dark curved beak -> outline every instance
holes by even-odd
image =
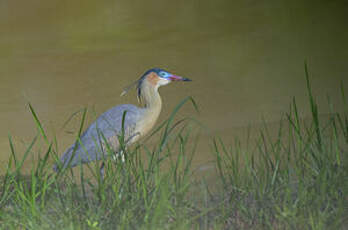
[[[178,76],[174,75],[173,75],[168,78],[172,81],[193,81],[191,79]]]

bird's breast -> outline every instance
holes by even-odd
[[[137,135],[139,136],[137,139],[147,134],[154,126],[158,118],[159,114],[160,111],[147,111],[143,114],[145,115],[137,122],[135,130],[135,133],[139,133],[141,135]]]

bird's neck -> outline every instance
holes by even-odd
[[[144,108],[148,111],[155,114],[159,115],[160,111],[161,111],[162,103],[161,98],[158,91],[158,87],[154,86],[149,82],[143,82],[141,89],[141,96],[140,94],[141,99],[144,103]]]

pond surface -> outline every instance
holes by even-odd
[[[304,60],[308,63],[314,92],[320,105],[320,112],[327,115],[330,111],[327,101],[328,94],[338,110],[342,109],[341,97],[339,89],[341,80],[348,91],[348,4],[344,1],[271,1],[265,2],[253,0],[243,1],[220,0],[214,1],[182,0],[175,1],[105,0],[100,1],[36,0],[31,1],[1,0],[0,6],[0,165],[4,167],[10,154],[8,136],[12,136],[19,152],[36,135],[36,127],[26,103],[31,103],[50,136],[56,135],[61,152],[72,143],[78,128],[78,120],[62,128],[71,115],[82,108],[87,107],[99,114],[111,107],[123,103],[137,103],[134,91],[123,98],[119,96],[124,87],[138,78],[149,68],[160,67],[193,80],[190,84],[175,83],[160,89],[164,105],[160,120],[167,118],[174,106],[187,96],[192,96],[199,105],[200,114],[196,114],[192,106],[186,105],[179,115],[193,115],[210,130],[210,134],[221,136],[228,144],[232,143],[233,137],[242,133],[248,125],[257,127],[263,119],[272,124],[278,121],[288,111],[291,98],[296,96],[301,116],[306,117],[309,113],[304,73]],[[212,158],[210,148],[211,140],[207,132],[203,132],[195,164],[207,162]]]

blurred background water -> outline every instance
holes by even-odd
[[[68,128],[62,128],[65,121],[76,111],[86,106],[99,114],[115,105],[123,103],[137,103],[134,92],[124,97],[119,96],[123,87],[137,79],[149,68],[160,67],[179,75],[193,79],[190,84],[177,83],[160,89],[164,105],[160,120],[164,120],[180,100],[191,95],[197,102],[201,111],[198,116],[192,107],[186,105],[180,116],[193,115],[209,128],[211,134],[220,136],[230,144],[234,136],[243,133],[246,126],[257,127],[263,119],[270,124],[277,123],[288,110],[292,97],[296,97],[302,117],[307,117],[309,113],[304,73],[304,60],[308,63],[315,95],[320,105],[320,112],[324,115],[331,112],[326,98],[328,94],[337,110],[343,110],[339,88],[341,80],[348,89],[348,1],[275,1],[260,1],[252,0],[238,1],[220,0],[212,1],[184,0],[171,1],[109,0],[49,0],[20,1],[16,0],[0,0],[0,166],[4,166],[10,154],[8,139],[9,134],[19,143],[29,141],[36,133],[36,128],[26,103],[31,103],[51,137],[56,134],[61,152],[72,143],[76,134],[67,134],[67,129],[73,132],[79,127],[77,121]],[[207,162],[211,157],[209,146],[211,140],[208,134],[203,132],[198,154],[195,159],[196,164]]]

